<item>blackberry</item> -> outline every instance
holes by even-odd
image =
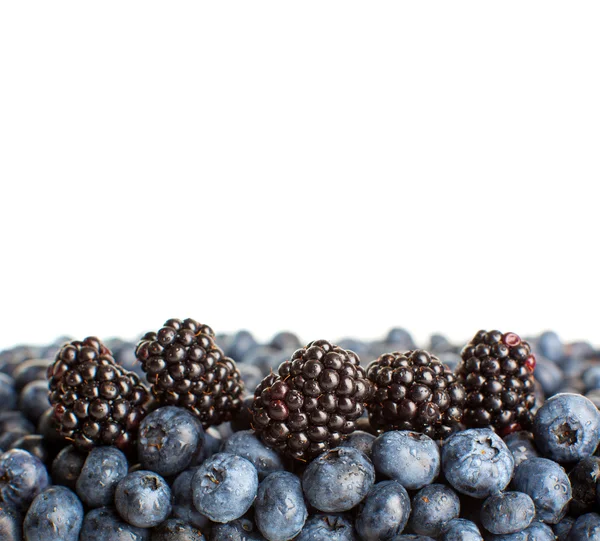
[[[374,398],[368,406],[369,418],[372,427],[378,431],[403,430],[420,432],[436,440],[444,439],[457,430],[462,419],[465,391],[452,372],[438,358],[426,351],[417,349],[403,353],[399,352],[386,353],[370,363],[366,373],[375,388]]]
[[[514,333],[502,333],[498,330],[486,331],[480,330],[461,352],[462,361],[457,368],[457,377],[463,384],[467,392],[464,420],[467,427],[489,427],[504,435],[520,430],[527,430],[531,427],[533,416],[531,411],[536,402],[534,372],[536,361],[529,344]]]
[[[129,450],[140,422],[145,415],[150,395],[137,376],[116,364],[109,349],[97,337],[89,337],[82,341],[72,341],[63,345],[56,355],[55,361],[48,368],[47,375],[49,382],[49,397],[60,434],[81,449],[89,449],[96,445],[114,445],[124,450]]]
[[[267,446],[295,459],[307,461],[327,450],[338,446],[342,440],[356,429],[356,422],[362,414],[371,394],[371,386],[356,354],[323,340],[317,340],[295,351],[291,357],[279,366],[277,374],[271,373],[257,387],[252,407],[253,413],[253,427]]]
[[[240,409],[244,387],[240,374],[233,360],[225,356],[222,350],[216,344],[214,331],[208,326],[189,318],[184,320],[170,318],[159,331],[146,333],[136,348],[136,357],[141,363],[154,395],[162,405],[174,405],[186,408],[199,418],[204,428],[231,420],[233,414]]]

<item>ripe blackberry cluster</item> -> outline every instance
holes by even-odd
[[[464,384],[467,394],[464,421],[467,427],[491,427],[503,435],[522,429],[526,430],[530,428],[533,416],[531,411],[536,401],[534,390],[535,383],[533,373],[536,362],[528,343],[514,333],[502,333],[498,330],[486,331],[480,330],[461,352],[462,361],[457,368],[458,379]]]
[[[317,340],[295,351],[291,358],[280,365],[277,374],[269,374],[257,387],[253,404],[253,425],[265,444],[287,456],[301,460],[309,460],[329,449],[337,447],[342,440],[356,429],[356,421],[362,414],[372,391],[371,386],[356,354],[343,349],[324,340]]]
[[[465,390],[450,370],[442,364],[438,358],[424,350],[412,350],[404,353],[396,352],[383,354],[369,365],[366,375],[375,387],[374,398],[368,406],[369,418],[372,427],[378,431],[401,430],[408,430],[421,432],[434,439],[444,439],[457,430],[462,419],[465,396]]]
[[[189,318],[184,320],[169,318],[158,332],[147,332],[136,348],[136,356],[142,365],[153,394],[162,405],[174,405],[184,407],[198,416],[205,428],[231,420],[233,414],[240,409],[244,386],[239,372],[233,360],[226,357],[221,349],[216,345],[214,331],[208,326]]]
[[[129,449],[134,439],[140,422],[145,415],[150,396],[146,388],[141,384],[137,375],[117,365],[108,348],[97,337],[89,337],[82,341],[72,341],[63,345],[56,355],[54,363],[48,367],[49,397],[60,434],[81,449],[89,449],[95,445],[114,445],[124,450]]]

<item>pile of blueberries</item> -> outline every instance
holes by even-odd
[[[600,540],[600,457],[596,455],[600,437],[600,352],[587,342],[564,344],[554,332],[528,338],[537,359],[535,371],[540,397],[531,432],[516,431],[503,438],[489,428],[460,430],[441,443],[417,432],[393,430],[379,434],[369,428],[368,419],[339,446],[306,463],[289,460],[264,445],[247,423],[234,420],[205,430],[197,418],[186,409],[168,405],[153,410],[141,422],[135,454],[126,455],[114,446],[99,446],[84,454],[55,432],[48,397],[47,369],[66,337],[47,347],[20,346],[0,353],[0,541],[288,541],[432,541],[497,541]],[[244,331],[216,337],[226,355],[235,360],[249,394],[302,344],[295,334],[282,331],[265,344],[258,343],[250,332]],[[383,340],[368,342],[346,338],[335,343],[354,352],[366,363],[385,352],[414,350],[417,346],[408,331],[395,327]],[[146,379],[135,356],[135,344],[115,339],[105,341],[118,363]],[[460,362],[460,347],[435,334],[424,347],[453,369]]]

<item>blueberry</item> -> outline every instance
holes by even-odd
[[[12,375],[15,381],[15,387],[20,393],[28,383],[37,380],[46,380],[47,371],[48,367],[53,363],[53,359],[30,359],[20,364],[15,370]]]
[[[70,489],[60,486],[52,486],[36,496],[30,506],[25,518],[23,525],[24,536],[27,541],[78,541],[84,515],[83,506],[80,500]]]
[[[56,422],[54,418],[54,413],[53,408],[48,408],[41,416],[38,422],[36,433],[43,436],[45,444],[51,449],[57,452],[66,446],[68,442],[60,435],[56,427]]]
[[[20,412],[16,411],[0,411],[0,448],[6,450],[17,440],[26,435],[33,433],[35,429],[34,425]]]
[[[219,452],[220,449],[223,443],[223,438],[215,427],[210,427],[204,432],[203,445],[198,447],[197,451],[191,461],[190,467],[200,466],[206,459]]]
[[[511,534],[497,535],[490,537],[490,541],[555,541],[555,536],[551,527],[541,522],[534,522],[527,528],[519,532]]]
[[[256,468],[247,460],[239,456],[223,453],[217,453],[203,463],[193,476],[192,481],[193,503],[197,510],[214,522],[225,523],[243,516],[248,510],[256,498],[258,487],[258,474]]]
[[[134,526],[142,528],[148,528],[158,525],[170,515],[171,509],[171,492],[165,480],[154,472],[142,470],[129,474],[118,483],[115,494],[115,505],[118,512],[125,521]]]
[[[255,389],[262,380],[263,378],[263,374],[261,370],[258,366],[248,363],[242,363],[237,364],[237,369],[239,370],[241,378],[244,384],[246,389]]]
[[[515,470],[512,486],[515,490],[528,494],[535,504],[538,520],[553,524],[558,523],[566,514],[568,505],[572,495],[572,491],[569,479],[563,468],[551,460],[543,458],[531,458],[521,463]]]
[[[560,522],[553,526],[553,529],[558,541],[567,541],[568,536],[573,525],[575,521],[575,519],[569,516],[567,516],[560,521]]]
[[[182,520],[178,519],[168,519],[159,526],[154,529],[151,535],[151,541],[206,541],[205,536],[196,528]]]
[[[559,367],[553,362],[541,356],[536,356],[536,365],[534,371],[534,377],[541,385],[544,395],[547,397],[554,395],[561,387],[564,381],[564,375]]]
[[[436,540],[432,538],[434,537],[430,537],[427,535],[418,535],[408,534],[405,534],[401,535],[397,536],[399,537],[394,537],[394,541],[434,541]]]
[[[487,531],[494,534],[508,534],[518,532],[528,527],[534,519],[536,511],[533,500],[526,494],[521,492],[507,492],[493,495],[486,499],[482,506],[480,516],[482,524]]]
[[[398,351],[411,350],[416,349],[416,345],[411,335],[408,331],[404,329],[399,327],[394,328],[390,329],[384,341],[388,344],[393,344]]]
[[[511,452],[501,438],[490,429],[471,429],[453,434],[445,443],[442,448],[442,467],[447,480],[456,490],[469,496],[482,499],[494,493],[505,489],[511,479],[514,468],[514,460]]]
[[[316,514],[310,516],[301,532],[294,541],[358,541],[358,537],[356,534],[350,518],[342,514]]]
[[[86,455],[79,451],[74,446],[70,445],[61,450],[52,462],[51,473],[54,483],[66,486],[76,491],[76,482],[80,474],[86,459]]]
[[[246,330],[241,330],[228,338],[224,348],[225,355],[232,358],[237,362],[241,362],[253,349],[257,347],[258,343],[250,332]]]
[[[540,456],[536,448],[534,443],[532,433],[525,431],[517,431],[505,436],[504,441],[511,452],[514,459],[515,467],[525,460],[529,458]]]
[[[137,449],[140,461],[144,468],[151,470],[162,476],[176,475],[187,468],[200,447],[204,442],[204,432],[200,421],[185,409],[172,406],[166,406],[156,410],[145,417],[140,426]]]
[[[0,503],[0,539],[4,541],[22,541],[22,518],[17,508],[10,504],[4,503]]]
[[[575,516],[594,511],[597,500],[597,484],[600,480],[600,457],[593,456],[585,458],[579,462],[569,473],[569,478],[572,489],[572,499],[569,505],[569,513]]]
[[[363,541],[376,541],[380,539],[390,539],[403,532],[411,512],[410,497],[403,486],[395,480],[378,482],[369,491],[360,506],[356,519],[356,529]]]
[[[302,484],[306,498],[313,507],[323,512],[343,512],[351,509],[363,500],[375,481],[375,471],[372,463],[362,452],[350,447],[338,447],[320,455],[309,464],[304,473]]]
[[[580,516],[574,523],[567,538],[568,541],[600,541],[600,515],[596,513],[589,513]]]
[[[292,473],[284,471],[277,471],[266,476],[259,486],[256,499],[254,504],[256,524],[263,535],[268,541],[287,541],[296,536],[302,529],[307,517],[307,509],[304,501],[300,479]]]
[[[372,446],[373,463],[377,472],[397,481],[407,489],[415,490],[431,483],[437,478],[440,472],[440,451],[435,441],[423,434],[407,431],[390,431],[382,434],[375,439]]]
[[[546,331],[541,334],[538,339],[536,344],[539,351],[543,356],[554,362],[557,362],[561,360],[564,354],[564,347],[562,342],[557,333],[550,331]]]
[[[88,507],[93,508],[111,505],[114,499],[117,483],[128,475],[128,463],[124,454],[118,449],[114,447],[97,447],[92,450],[87,457],[76,483],[76,491],[80,498]]]
[[[13,378],[0,372],[0,411],[5,411],[14,410],[17,404],[18,394],[15,388]]]
[[[48,382],[45,380],[36,380],[27,384],[20,393],[19,400],[19,410],[23,412],[29,420],[36,424],[43,413],[48,409],[50,405],[48,397]]]
[[[534,419],[533,430],[536,444],[544,456],[559,462],[575,462],[593,454],[597,447],[600,437],[600,413],[596,407],[589,399],[577,394],[564,393],[553,396],[546,401],[537,412]]]
[[[270,341],[268,345],[273,348],[277,350],[295,350],[301,348],[303,344],[298,336],[294,333],[287,331],[282,331],[274,335]]]
[[[254,465],[258,472],[259,480],[263,479],[272,472],[284,470],[284,465],[278,453],[271,449],[266,447],[253,431],[249,430],[237,432],[231,435],[222,445],[221,452],[237,455],[248,460]]]
[[[10,449],[21,449],[26,451],[37,457],[41,462],[45,463],[48,456],[48,452],[44,443],[43,436],[36,434],[28,434],[30,435],[23,436],[10,445]]]
[[[352,447],[361,451],[368,457],[372,459],[372,450],[373,444],[376,438],[373,434],[360,430],[356,430],[348,436],[340,445],[340,447]]]
[[[265,541],[265,539],[258,530],[255,524],[250,520],[246,518],[240,518],[224,524],[214,524],[211,531],[210,541]]]
[[[143,528],[138,528],[123,521],[116,511],[111,508],[97,508],[87,513],[84,519],[80,535],[79,541],[149,541],[150,537],[150,530]]]
[[[32,500],[49,485],[50,481],[46,468],[40,460],[26,451],[19,449],[14,449],[6,452],[0,456],[0,500],[14,505],[21,510],[26,509]]]
[[[600,389],[600,365],[595,364],[590,367],[583,372],[582,377],[585,387],[586,392],[594,390]]]
[[[483,538],[476,524],[472,521],[461,518],[456,518],[451,520],[443,526],[440,541],[483,541]]]
[[[199,467],[194,467],[186,470],[177,476],[172,485],[173,507],[172,511],[174,516],[183,520],[200,529],[206,528],[210,522],[208,518],[197,511],[193,504],[192,479]]]
[[[412,531],[417,534],[435,537],[441,533],[443,525],[454,518],[458,518],[460,511],[460,501],[458,495],[450,488],[441,484],[432,484],[423,488],[413,497],[412,504],[412,512],[409,525]]]

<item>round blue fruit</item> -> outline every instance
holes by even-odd
[[[456,433],[447,440],[442,448],[442,468],[448,482],[458,491],[466,495],[476,498],[483,499],[494,493],[504,490],[510,481],[514,470],[514,460],[511,452],[501,438],[492,429],[471,429]]]
[[[147,528],[156,526],[165,520],[171,513],[171,492],[167,483],[162,477],[151,471],[139,470],[128,475],[118,483],[115,494],[115,506],[118,512],[125,521],[134,526],[141,528]]]
[[[38,494],[31,504],[26,515],[23,525],[24,536],[27,541],[78,541],[84,517],[83,505],[77,496],[70,489],[60,486],[53,486]]]
[[[508,534],[518,532],[528,527],[532,522],[536,513],[534,502],[527,494],[520,492],[512,491],[490,496],[483,504],[480,515],[481,522],[484,528],[491,533],[496,534]]]

